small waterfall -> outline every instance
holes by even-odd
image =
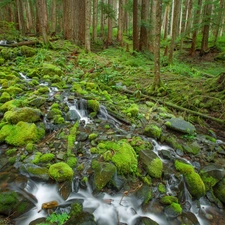
[[[19,74],[21,77],[23,79],[27,82],[31,81],[33,79],[29,78],[21,72],[19,72]]]

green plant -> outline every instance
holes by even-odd
[[[66,213],[65,212],[61,214],[59,214],[53,213],[49,215],[46,219],[46,221],[50,222],[48,223],[40,223],[37,225],[49,225],[53,223],[57,223],[59,225],[63,225],[65,221],[67,221],[68,220],[70,216]]]

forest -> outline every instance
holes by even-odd
[[[47,0],[0,0],[0,224],[25,225],[37,224],[42,225],[50,224],[143,225],[198,225],[225,224],[224,214],[225,192],[225,0]]]

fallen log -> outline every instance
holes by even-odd
[[[224,120],[207,115],[202,113],[185,108],[174,104],[170,102],[166,102],[157,98],[149,96],[145,94],[141,93],[139,93],[140,98],[141,97],[144,97],[146,99],[153,100],[151,101],[157,102],[166,106],[170,108],[172,108],[181,111],[187,112],[187,113],[195,115],[205,119],[209,119],[222,124],[225,125],[225,120]],[[135,92],[125,89],[118,89],[125,93],[135,95]]]

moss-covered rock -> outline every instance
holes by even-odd
[[[160,200],[161,203],[164,204],[169,205],[173,203],[178,203],[178,198],[174,196],[163,196]]]
[[[191,165],[176,160],[175,163],[175,169],[179,171],[184,175],[187,186],[188,189],[192,196],[199,198],[205,195],[205,185],[201,178],[199,174],[194,171],[194,167]]]
[[[160,128],[156,125],[150,124],[152,125],[147,125],[144,129],[144,134],[149,137],[156,138],[154,139],[159,139],[160,135],[161,137],[162,129]]]
[[[63,162],[58,162],[60,163],[56,163],[52,165],[51,165],[48,172],[50,177],[58,182],[59,182],[68,181],[66,180],[72,181],[72,180],[74,173],[71,167],[67,164]]]
[[[22,55],[27,57],[31,57],[35,55],[36,54],[36,50],[28,46],[24,46],[26,45],[22,46],[21,45],[20,50]]]
[[[41,180],[45,180],[45,181],[49,180],[48,169],[47,167],[42,167],[35,165],[31,163],[26,163],[28,164],[23,164],[20,168],[20,172],[24,174],[26,174],[30,177],[36,178]]]
[[[40,110],[38,109],[34,109],[29,107],[26,107],[22,108],[15,108],[11,110],[6,112],[4,115],[4,120],[12,124],[16,124],[21,121],[27,122],[31,123],[36,122],[41,119],[40,118],[42,114]]]
[[[88,99],[87,104],[88,109],[93,110],[91,111],[98,112],[99,111],[100,105],[98,101],[96,100],[89,100]]]
[[[23,89],[19,87],[15,86],[12,86],[8,87],[5,91],[9,93],[11,96],[15,96],[23,91]]]
[[[122,111],[128,115],[126,116],[135,117],[138,115],[139,111],[138,105],[136,104],[131,104],[129,108],[125,109],[126,110]]]
[[[138,199],[139,200],[143,203],[141,204],[145,204],[147,203],[151,200],[152,196],[152,190],[150,186],[148,185],[144,185],[135,193],[137,194],[135,194]]]
[[[143,140],[140,136],[135,136],[131,138],[133,139],[128,143],[134,148],[135,152],[139,153],[142,150],[152,150],[153,148],[152,144],[148,141]]]
[[[45,132],[42,128],[38,128],[35,124],[31,123],[28,123],[21,121],[15,125],[12,125],[8,124],[2,127],[2,128],[0,131],[0,142],[2,142],[4,141],[9,144],[16,146],[21,146],[25,145],[30,142],[36,142],[38,141],[44,136]]]
[[[137,156],[133,148],[125,141],[127,140],[121,140],[116,143],[116,142],[107,141],[103,143],[99,143],[96,149],[96,153],[100,154],[103,153],[103,158],[107,161],[112,161],[116,166],[120,174],[125,174],[133,172],[136,172],[137,168]]]
[[[180,204],[174,202],[172,203],[168,206],[166,207],[164,211],[165,211],[166,215],[169,217],[174,218],[178,216],[182,213],[182,206],[181,208]]]
[[[46,63],[44,63],[41,69],[41,73],[43,76],[46,75],[52,76],[57,75],[61,76],[63,74],[62,70],[58,67],[52,64]]]
[[[0,97],[0,103],[4,103],[10,100],[11,98],[10,94],[7,92],[3,92],[1,96]]]
[[[5,112],[9,110],[11,110],[17,107],[21,107],[22,105],[22,101],[20,100],[15,99],[8,101],[4,103],[4,104],[0,106],[0,111]]]
[[[98,190],[99,191],[108,184],[115,174],[116,172],[116,167],[111,163],[104,162],[100,162],[96,160],[93,160],[92,163],[92,167],[94,170],[94,189]]]
[[[55,157],[56,156],[52,153],[46,153],[42,155],[41,154],[39,161],[40,163],[44,163],[51,162]]]
[[[140,159],[141,161],[144,166],[144,167],[150,176],[156,178],[160,178],[162,175],[163,169],[163,165],[162,161],[153,151],[147,150],[143,150],[139,152]]]
[[[215,196],[222,202],[225,204],[225,178],[224,178],[217,184],[215,184],[217,185],[213,188]]]

